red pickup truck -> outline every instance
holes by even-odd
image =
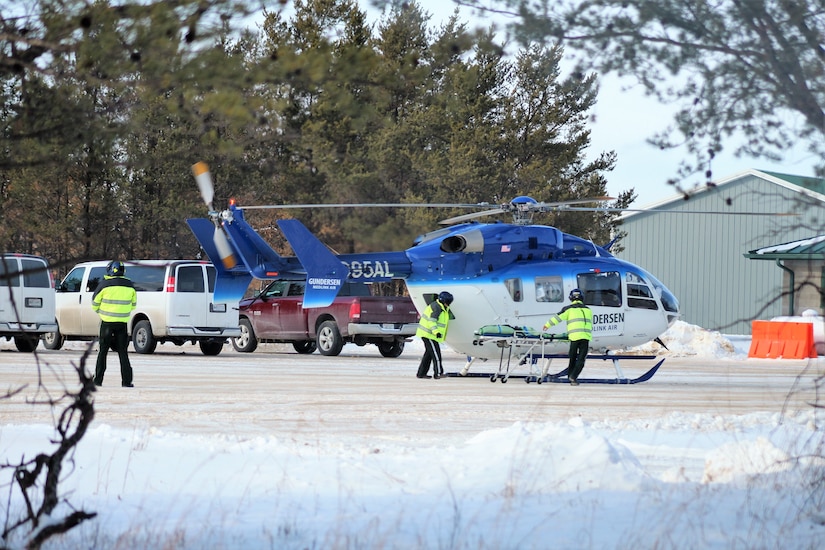
[[[298,353],[308,354],[318,350],[322,355],[337,356],[345,343],[351,342],[361,346],[371,343],[376,345],[383,357],[397,357],[403,352],[405,340],[415,335],[418,325],[419,316],[410,297],[372,296],[369,285],[358,283],[345,283],[338,295],[330,306],[322,308],[302,308],[305,280],[275,280],[255,296],[240,301],[239,322],[242,335],[231,340],[238,352],[253,352],[260,342],[291,343]]]

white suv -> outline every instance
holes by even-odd
[[[169,342],[179,345],[189,342],[197,342],[205,355],[218,355],[228,338],[240,337],[238,303],[213,303],[216,270],[211,263],[193,260],[137,260],[124,263],[126,277],[132,281],[137,292],[137,306],[130,316],[129,327],[135,352],[148,354],[153,353],[158,343]],[[56,288],[56,313],[58,330],[44,336],[44,346],[49,349],[59,349],[65,340],[92,340],[99,335],[99,318],[91,306],[94,291],[103,279],[108,261],[78,263]]]
[[[55,313],[55,296],[52,279],[46,260],[38,256],[23,254],[1,254],[0,259],[0,337],[14,339],[15,345],[19,351],[32,352],[36,349],[41,335],[56,330]]]

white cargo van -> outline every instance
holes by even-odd
[[[38,256],[23,254],[3,254],[0,260],[0,336],[9,340],[13,338],[17,349],[24,352],[34,352],[42,334],[56,330],[55,313],[55,296],[52,279],[46,260]]]
[[[197,342],[205,355],[218,355],[228,338],[240,337],[238,303],[213,303],[216,270],[211,263],[193,260],[136,260],[124,262],[126,277],[132,281],[137,292],[137,306],[130,316],[129,331],[135,352],[148,354],[154,352],[158,343],[170,342],[179,345]],[[56,303],[57,331],[44,336],[44,345],[49,349],[59,349],[65,340],[91,340],[99,336],[99,317],[91,308],[93,293],[104,277],[108,261],[78,263],[56,288]]]

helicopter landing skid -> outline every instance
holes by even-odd
[[[611,379],[589,378],[578,378],[577,381],[581,384],[617,384],[621,385],[642,383],[647,381],[653,377],[664,362],[666,358],[662,358],[653,367],[643,374],[636,378],[630,379],[623,376]],[[540,384],[544,382],[555,383],[569,383],[568,372],[568,368],[562,371],[553,375],[535,376],[530,375],[524,376],[525,382],[529,383],[534,382]],[[602,356],[588,356],[589,359],[612,359],[619,372],[618,362],[620,358],[627,359],[653,359],[657,356],[627,356],[606,355]]]
[[[527,383],[569,383],[568,369],[566,368],[555,374],[535,375],[530,374],[524,375],[505,373],[468,373],[464,375],[457,373],[447,373],[447,376],[464,377],[477,377],[488,378],[491,382],[500,381],[505,384],[510,378],[522,379]],[[625,385],[641,383],[650,380],[666,360],[662,358],[649,370],[636,378],[627,378],[622,375],[615,378],[578,378],[579,384],[602,384]],[[615,366],[620,359],[629,359],[633,360],[644,359],[654,359],[658,356],[636,356],[596,355],[587,357],[593,359],[613,360]],[[557,355],[558,358],[567,358],[567,356]]]

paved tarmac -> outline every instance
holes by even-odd
[[[815,386],[822,383],[825,366],[823,358],[808,360],[772,360],[669,357],[650,381],[633,385],[528,384],[515,377],[505,384],[478,377],[421,380],[415,377],[420,354],[413,344],[397,359],[382,358],[375,347],[346,345],[341,356],[299,355],[290,346],[267,344],[250,354],[237,353],[228,344],[219,356],[205,357],[196,345],[163,345],[153,355],[130,354],[136,388],[121,388],[117,355],[111,352],[104,384],[95,395],[96,423],[135,429],[151,428],[182,433],[213,432],[216,424],[225,426],[226,432],[250,437],[272,435],[310,443],[328,437],[361,440],[440,444],[463,440],[485,429],[510,426],[515,422],[563,421],[578,416],[584,421],[658,420],[673,412],[742,415],[754,412],[782,413],[808,409],[817,399]],[[15,351],[12,344],[4,342],[0,349],[0,392],[24,390],[0,402],[0,424],[52,423],[54,411],[41,403],[47,396],[56,397],[79,386],[72,365],[81,364],[82,344],[70,342],[69,349],[28,354]],[[608,361],[588,361],[581,377],[616,378],[615,370]],[[634,378],[654,365],[654,360],[625,361],[622,368],[627,377]],[[445,369],[456,374],[465,363],[464,356],[445,351]],[[498,363],[474,364],[471,373],[495,372]],[[557,358],[550,371],[563,369],[565,361]],[[86,363],[93,369],[96,350]],[[515,374],[527,374],[529,367],[522,367]]]

